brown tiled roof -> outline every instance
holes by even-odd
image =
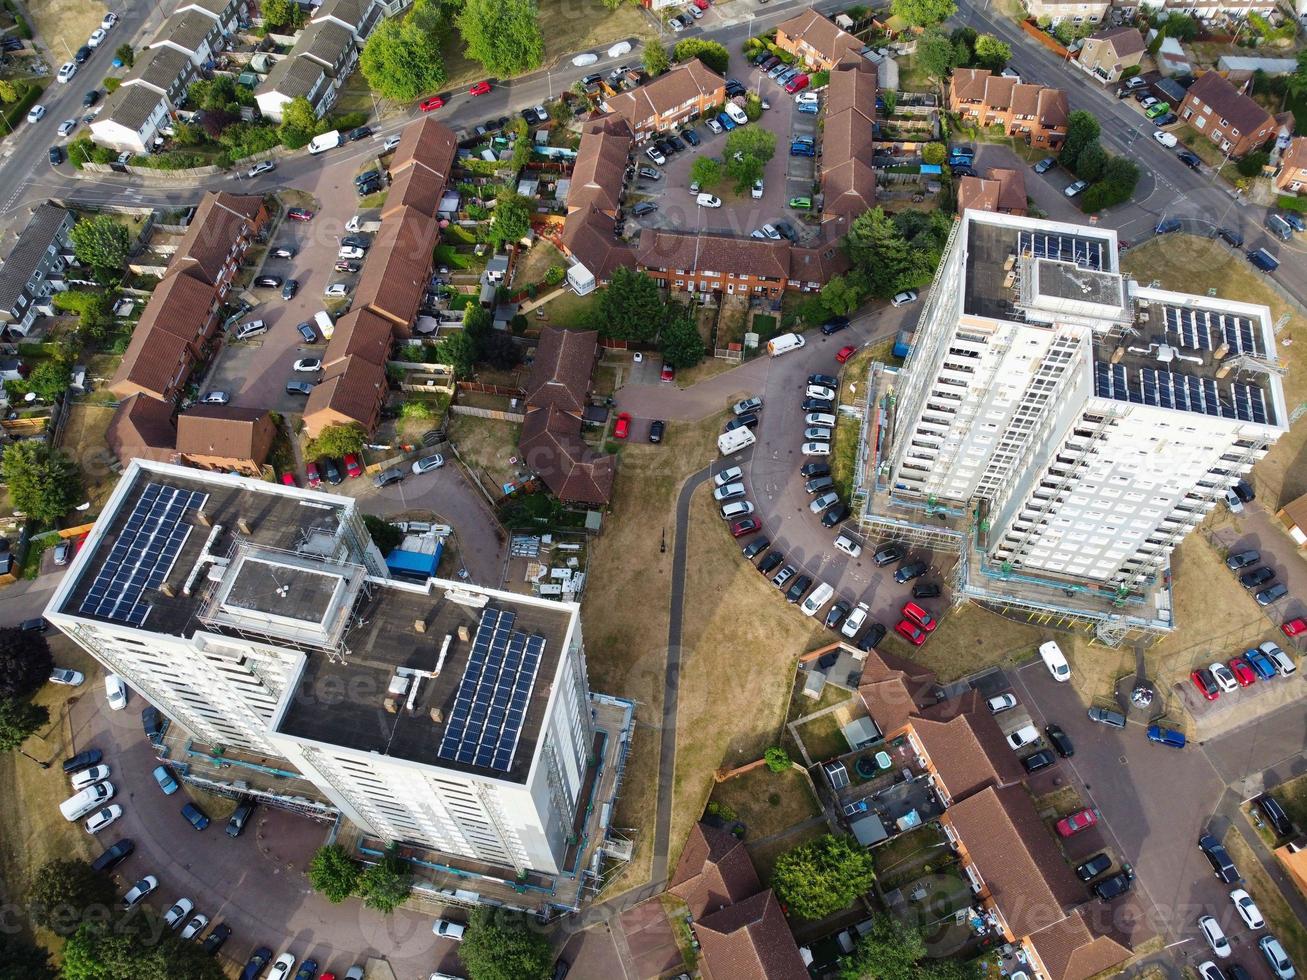
[[[526,386],[525,403],[529,409],[552,407],[580,416],[585,408],[598,346],[598,334],[594,331],[576,331],[547,326],[541,333]]]
[[[161,331],[174,335],[189,343],[197,355],[204,338],[209,319],[217,299],[214,287],[187,273],[166,276],[155,289],[148,301],[134,332],[138,334]]]
[[[1281,157],[1282,168],[1286,170],[1307,169],[1307,136],[1299,136],[1292,139],[1288,148]]]
[[[1007,744],[1001,729],[979,693],[973,689],[960,697],[921,710],[913,722],[913,727],[947,791],[956,800],[989,785],[1007,786],[1020,782],[1024,773],[1015,755]]]
[[[180,414],[177,419],[176,442],[177,451],[185,455],[214,457],[239,461],[250,461],[260,466],[266,459],[275,435],[275,429],[268,410],[221,405],[197,405]]]
[[[582,423],[580,418],[551,407],[527,412],[519,440],[519,449],[527,467],[538,475],[558,498],[566,502],[605,504],[610,500],[617,457],[595,453],[580,437]]]
[[[1010,211],[1024,210],[1028,205],[1024,174],[1021,170],[998,168],[991,168],[988,173],[989,180],[998,184],[998,208]]]
[[[983,102],[992,109],[1005,110],[1012,105],[1014,92],[1018,85],[1017,80],[1010,77],[996,76],[991,73],[984,81],[984,93]]]
[[[809,980],[809,976],[785,917],[773,892],[768,889],[694,922],[694,931],[701,945],[701,956],[713,980]]]
[[[830,20],[813,10],[800,13],[778,25],[777,30],[805,43],[831,61],[837,61],[847,53],[860,51],[864,46],[857,38],[841,29]]]
[[[450,128],[430,116],[406,126],[391,163],[392,182],[389,190],[383,215],[387,216],[404,207],[415,208],[433,219],[437,214],[440,199],[449,180],[458,149],[456,136]]]
[[[874,169],[860,158],[850,158],[843,165],[826,170],[822,178],[823,214],[842,216],[850,222],[864,212],[875,207],[876,197],[876,178]]]
[[[567,200],[568,211],[594,207],[604,211],[615,211],[619,206],[624,177],[632,142],[631,137],[614,131],[608,127],[596,127],[582,136],[571,177]]]
[[[996,181],[970,176],[964,176],[959,183],[957,193],[957,209],[959,214],[964,214],[967,209],[992,212],[998,211],[999,186]]]
[[[138,392],[149,393],[158,398],[169,398],[175,393],[172,389],[188,375],[194,364],[194,355],[190,346],[180,338],[161,330],[143,331],[138,329],[134,333],[110,387],[117,394],[124,396]]]
[[[323,367],[328,371],[338,362],[350,355],[383,367],[389,358],[393,337],[393,326],[388,320],[367,309],[355,309],[336,321],[332,338],[328,343],[323,359]]]
[[[1041,94],[1044,89],[1042,85],[1018,83],[1014,85],[1008,103],[1014,114],[1022,116],[1036,116],[1039,111],[1039,105]]]
[[[874,118],[878,79],[874,66],[870,72],[840,69],[831,72],[827,91],[826,110],[827,117],[833,116],[850,109],[860,110],[869,120]]]
[[[952,98],[958,100],[976,101],[984,98],[986,80],[993,74],[987,69],[958,68],[954,71],[950,84]]]
[[[631,247],[614,236],[615,220],[607,214],[593,208],[571,211],[564,220],[562,239],[564,246],[569,254],[588,269],[599,281],[610,279],[614,269],[620,266],[631,266],[635,264],[635,252]]]
[[[826,235],[826,240],[813,246],[791,246],[789,280],[804,283],[814,283],[824,284],[833,276],[843,274],[849,270],[850,262],[847,253],[839,244],[837,239],[843,236],[847,228],[841,228],[834,236]]]
[[[403,333],[408,331],[425,294],[439,232],[438,221],[413,208],[404,208],[399,212],[386,215],[365,261],[354,296],[356,308],[367,307],[391,320]]]
[[[1129,949],[1109,937],[1095,934],[1086,923],[1080,909],[1063,919],[1032,934],[1030,940],[1047,973],[1048,980],[1084,980],[1112,969],[1133,955]]]
[[[760,892],[762,886],[743,842],[727,831],[701,823],[695,823],[666,890],[687,902],[694,920]]]
[[[724,79],[706,67],[696,58],[631,91],[621,93],[606,101],[609,112],[624,118],[634,129],[653,116],[671,111],[692,100],[706,95],[724,99]]]
[[[1036,117],[1042,126],[1049,129],[1065,129],[1069,120],[1069,107],[1065,92],[1060,89],[1049,88],[1045,87],[1039,93]]]
[[[385,368],[357,356],[349,356],[338,361],[310,393],[304,410],[304,421],[312,438],[328,425],[342,421],[357,422],[369,432],[375,423],[380,406],[384,400],[386,389]]]
[[[1146,48],[1146,44],[1142,35],[1136,28],[1128,26],[1122,26],[1104,30],[1091,35],[1089,39],[1109,42],[1117,57],[1122,58],[1138,53],[1142,53]]]
[[[176,433],[172,419],[173,404],[143,394],[133,394],[118,404],[106,433],[106,442],[123,465],[135,457],[170,463],[174,456]]]
[[[393,178],[382,214],[386,216],[397,213],[404,208],[417,210],[434,219],[437,215],[440,201],[446,186],[446,179],[433,170],[418,166],[407,168]]]
[[[1051,833],[1039,817],[1024,786],[1013,786],[1003,789],[989,787],[949,806],[945,816],[952,824],[1012,932],[1018,937],[1031,935],[1063,919],[1065,910],[1085,901],[1084,891],[1072,874]]]
[[[1233,127],[1239,129],[1242,136],[1248,136],[1272,121],[1271,115],[1250,97],[1242,94],[1230,82],[1215,71],[1207,71],[1188,90],[1186,101],[1191,98],[1209,106],[1214,114],[1229,121]]]
[[[185,271],[215,286],[234,243],[238,238],[252,234],[263,217],[263,200],[260,196],[220,193],[206,193],[194,215],[185,235],[168,267],[168,274]]]
[[[858,691],[869,714],[884,735],[902,728],[921,707],[935,702],[934,693],[937,682],[934,673],[915,663],[878,650],[873,649],[867,653],[858,685]]]
[[[874,156],[874,138],[871,121],[861,111],[849,110],[834,116],[827,116],[822,136],[822,171],[842,165],[850,160],[871,161]],[[874,100],[871,107],[874,113]]]
[[[641,232],[636,255],[636,263],[647,268],[694,272],[708,270],[724,273],[747,274],[775,279],[787,279],[790,271],[790,247],[787,243],[706,233],[675,232],[647,229]]]

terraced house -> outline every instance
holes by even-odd
[[[382,15],[382,8],[376,0],[328,0],[317,8],[309,23],[298,36],[290,53],[275,64],[256,94],[256,101],[265,117],[280,122],[285,105],[297,98],[306,98],[319,116],[327,112],[335,103],[340,87],[356,67],[363,43]]]
[[[809,9],[783,22],[777,27],[776,42],[777,47],[795,56],[811,69],[829,71],[838,64],[854,59],[861,60],[860,52],[866,47],[858,38],[839,27],[829,19]]]
[[[959,69],[954,72],[949,84],[949,107],[982,127],[1001,126],[1006,135],[1022,138],[1028,146],[1057,148],[1066,137],[1069,109],[1065,92],[1041,85],[1020,83],[1017,79],[995,75],[986,69]]]
[[[11,339],[26,336],[39,315],[53,315],[52,295],[66,288],[63,275],[74,258],[70,235],[75,219],[73,213],[46,201],[36,208],[13,248],[0,266],[0,329]]]
[[[1202,75],[1188,90],[1178,112],[1180,117],[1230,157],[1239,158],[1257,149],[1275,134],[1276,123],[1271,114],[1232,83],[1215,71],[1210,71]]]
[[[697,60],[693,59],[643,86],[614,96],[603,103],[604,110],[626,121],[635,139],[640,142],[662,131],[673,129],[725,102],[725,80]]]
[[[1280,168],[1275,178],[1276,188],[1282,193],[1299,194],[1307,189],[1307,137],[1294,137],[1287,150],[1281,155]]]

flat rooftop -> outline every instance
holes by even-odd
[[[430,591],[374,584],[345,637],[343,658],[312,652],[277,730],[283,734],[450,769],[521,782],[525,780],[542,725],[545,708],[575,612],[567,605],[519,602],[496,595],[480,606],[487,595],[434,581]]]

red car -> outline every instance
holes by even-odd
[[[362,475],[362,469],[356,455],[352,453],[347,453],[343,459],[346,471],[348,477],[353,478],[358,477]]]
[[[710,7],[709,0],[694,0],[694,5],[702,11],[706,11]]]
[[[420,101],[418,105],[420,111],[425,112],[429,112],[441,108],[444,104],[443,98],[437,95],[425,98]]]
[[[287,211],[287,217],[292,220],[306,222],[311,221],[314,216],[314,212],[303,208],[293,208]]]
[[[1307,633],[1307,619],[1301,618],[1296,618],[1284,623],[1281,628],[1284,633],[1287,637],[1292,637]]]
[[[1057,822],[1055,826],[1057,833],[1063,837],[1069,837],[1097,824],[1097,816],[1094,810],[1085,808],[1071,814]]]
[[[907,620],[902,620],[895,626],[896,632],[915,646],[919,646],[923,644],[927,637],[927,633],[918,628],[917,626]]]
[[[306,473],[308,486],[313,489],[319,488],[321,483],[321,479],[316,462],[311,461],[306,464]]]
[[[297,486],[297,482],[293,473],[288,471],[282,473],[281,478],[282,484],[293,487]]]
[[[675,375],[675,370],[673,366],[667,364],[663,364],[660,375],[660,381],[665,382],[670,382],[674,381]]]
[[[1220,695],[1219,689],[1210,670],[1205,668],[1201,668],[1191,671],[1191,681],[1207,701],[1217,701]]]
[[[841,364],[846,363],[856,352],[857,348],[853,346],[845,346],[837,353],[836,358],[837,362]]]
[[[1238,684],[1242,687],[1246,687],[1255,683],[1256,677],[1256,673],[1243,657],[1234,657],[1228,664]]]
[[[923,608],[912,602],[907,602],[902,608],[902,616],[919,626],[927,633],[934,631],[938,622]]]
[[[619,439],[626,439],[629,434],[631,422],[631,414],[622,411],[617,417],[616,424],[614,430],[614,438]]]
[[[786,92],[792,94],[796,93],[807,87],[809,83],[809,76],[805,74],[801,74],[796,76],[789,82],[785,85]]]
[[[469,88],[469,95],[474,96],[478,96],[489,93],[492,87],[488,81],[482,81],[475,84]]]
[[[761,524],[759,520],[752,518],[748,518],[734,522],[730,527],[732,535],[737,538],[757,532],[761,528]]]

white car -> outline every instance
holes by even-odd
[[[696,202],[698,206],[710,208],[718,208],[723,205],[720,199],[708,193],[699,193],[696,198]]]
[[[84,681],[84,675],[80,672],[75,670],[63,668],[56,668],[49,677],[50,683],[68,686],[80,686]]]
[[[900,307],[914,302],[918,299],[918,294],[916,290],[908,290],[899,293],[894,296],[891,302],[893,307]]]
[[[1242,889],[1231,890],[1230,897],[1239,916],[1250,929],[1257,930],[1264,928],[1265,924],[1264,917],[1247,891]]]
[[[714,501],[723,502],[739,498],[745,496],[747,491],[744,483],[740,482],[726,484],[718,487],[713,491]]]
[[[1238,684],[1232,671],[1226,664],[1219,662],[1211,664],[1209,668],[1218,686],[1223,693],[1232,693],[1238,689]]]
[[[137,905],[148,895],[157,889],[159,883],[157,877],[153,875],[147,875],[137,881],[124,897],[123,902],[124,908],[129,909]]]
[[[412,464],[412,473],[420,475],[443,467],[445,461],[442,455],[435,454],[430,456],[419,459]]]
[[[986,702],[992,714],[997,714],[1008,710],[1015,707],[1018,703],[1014,694],[1006,693],[988,699]]]
[[[832,491],[820,495],[810,502],[810,512],[814,514],[819,514],[838,503],[839,501],[839,496],[837,492]]]
[[[831,452],[829,442],[804,442],[801,447],[801,453],[806,456],[818,456],[820,457],[829,456]]]
[[[87,47],[96,48],[107,38],[107,31],[102,27],[93,31],[89,37],[87,43]]]
[[[1178,142],[1177,137],[1173,134],[1159,130],[1153,132],[1153,138],[1162,146],[1168,148],[1174,148]]]
[[[1014,750],[1018,750],[1025,746],[1032,744],[1039,740],[1039,730],[1033,725],[1026,725],[1007,736],[1007,741],[1010,747]]]
[[[1068,661],[1055,641],[1049,641],[1039,646],[1039,654],[1045,665],[1052,675],[1055,681],[1062,682],[1068,681],[1071,675]]]
[[[794,95],[794,100],[797,105],[809,104],[814,105],[819,104],[819,97],[817,93],[809,91],[804,91]]]
[[[331,298],[337,298],[346,297],[349,292],[349,287],[347,284],[338,282],[329,284],[324,291],[325,296]]]
[[[842,636],[851,639],[856,636],[869,615],[869,608],[867,603],[861,601],[848,615],[840,630]]]
[[[397,148],[402,139],[401,135],[397,134],[389,137],[384,141],[381,152],[384,154],[391,152]]]
[[[165,913],[164,920],[167,925],[171,928],[177,928],[182,922],[192,911],[194,907],[193,902],[187,898],[181,898]]]
[[[714,477],[714,483],[716,487],[721,487],[741,479],[742,477],[742,469],[738,466],[732,466],[718,473]]]
[[[857,542],[846,534],[841,533],[834,541],[834,547],[838,550],[852,558],[856,558],[861,554],[862,546]]]
[[[118,20],[118,15],[113,12],[107,12],[101,22],[101,29],[107,32],[115,26]]]
[[[763,179],[760,178],[753,183],[751,190],[751,197],[754,199],[761,199],[764,195],[765,184]]]
[[[47,111],[43,105],[37,104],[30,109],[26,117],[29,124],[39,122],[45,115]]]
[[[666,158],[655,146],[651,146],[646,149],[646,155],[658,165],[664,165],[666,162]]]
[[[823,412],[811,412],[804,416],[805,425],[810,426],[834,427],[836,424],[836,417],[831,414]]]
[[[459,923],[443,919],[438,919],[433,925],[433,932],[436,936],[457,941],[463,941],[465,930],[465,926]]]
[[[207,404],[224,405],[229,403],[230,399],[229,393],[222,391],[210,391],[199,400],[199,404]]]
[[[1258,946],[1271,971],[1278,980],[1293,980],[1296,976],[1296,970],[1280,941],[1274,937],[1268,935],[1261,938],[1258,942]]]
[[[79,792],[108,778],[112,774],[109,766],[100,764],[78,772],[71,776],[70,781],[73,789]]]
[[[297,372],[314,373],[322,369],[322,360],[319,358],[303,358],[295,361],[293,365],[293,370]]]
[[[111,673],[105,676],[105,685],[107,702],[111,710],[122,710],[126,706],[128,699],[128,689],[126,683],[119,675]]]
[[[782,237],[774,225],[769,223],[763,225],[761,230],[768,240],[779,241]]]
[[[77,64],[73,61],[69,61],[64,63],[58,70],[57,75],[57,81],[62,84],[69,82],[76,74],[78,70]]]
[[[1231,947],[1220,925],[1213,916],[1201,916],[1198,921],[1198,925],[1204,937],[1213,951],[1218,957],[1225,958],[1231,956]]]
[[[337,255],[339,259],[361,259],[365,257],[366,251],[360,247],[354,246],[341,246],[338,250]]]
[[[273,963],[267,975],[267,980],[286,980],[290,975],[296,963],[296,959],[292,954],[284,953]]]
[[[1140,103],[1141,107],[1145,110],[1153,106],[1158,104],[1159,100],[1155,97],[1151,96],[1146,96]]]
[[[720,134],[723,132],[723,128],[717,120],[709,118],[704,122],[713,134]]]
[[[633,50],[630,42],[622,41],[610,47],[607,51],[607,56],[611,58],[619,57],[628,54]]]
[[[73,119],[67,119],[60,123],[57,131],[59,136],[65,137],[72,133],[77,125],[77,120]]]
[[[265,173],[275,171],[276,165],[274,161],[270,160],[266,160],[255,164],[247,173],[247,178],[253,178]]]
[[[833,401],[836,396],[836,391],[823,385],[811,384],[806,386],[805,392],[807,398],[811,398],[822,399],[828,401]]]
[[[200,913],[196,913],[190,920],[180,934],[181,940],[188,940],[193,938],[207,926],[208,922],[208,917]]]
[[[675,32],[680,32],[684,30],[684,26],[680,20],[676,17],[672,17],[668,22],[669,27]]]
[[[123,810],[119,804],[113,804],[96,812],[84,822],[84,828],[88,833],[93,835],[98,833],[122,816]]]

